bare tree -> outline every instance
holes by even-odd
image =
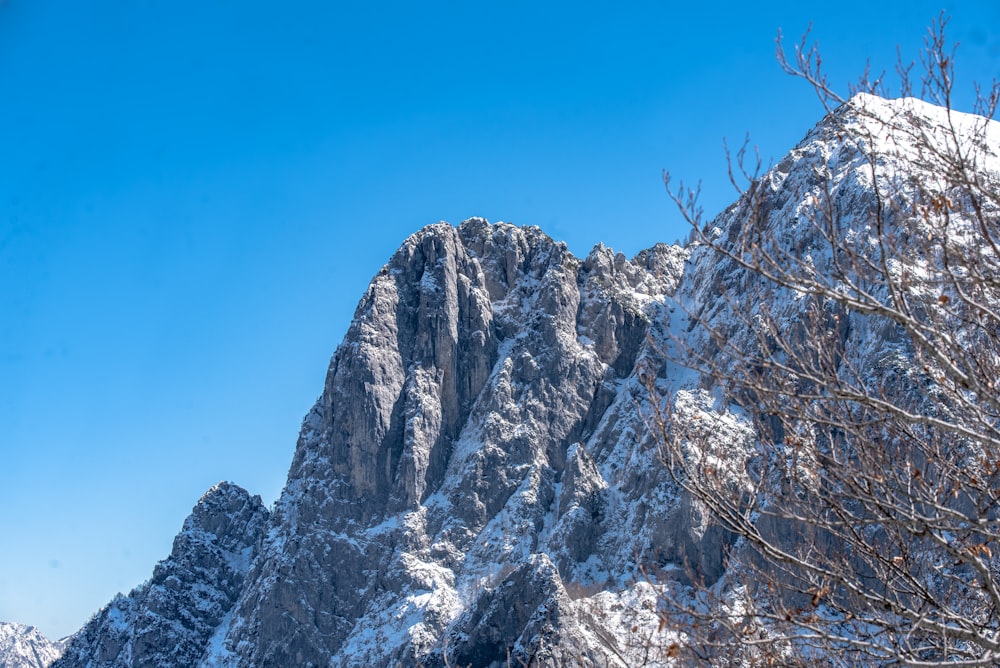
[[[730,161],[730,178],[746,185],[738,202],[713,223],[704,224],[694,192],[665,178],[670,195],[691,224],[694,257],[709,255],[712,269],[686,294],[692,333],[673,341],[673,361],[699,372],[702,393],[714,399],[714,412],[699,409],[693,390],[668,396],[653,410],[664,459],[681,486],[735,537],[725,576],[718,582],[676,588],[664,601],[664,626],[680,634],[674,653],[683,661],[741,665],[992,665],[1000,663],[1000,285],[1000,131],[992,119],[998,100],[998,86],[979,91],[975,117],[953,110],[953,50],[946,45],[944,16],[928,31],[918,92],[910,79],[914,64],[897,66],[899,98],[889,102],[883,78],[866,71],[848,100],[836,95],[822,71],[819,51],[805,38],[787,55],[778,39],[778,61],[787,73],[807,80],[829,112],[826,122],[787,159],[765,173],[743,148]],[[722,437],[718,422],[729,418],[753,425],[751,441],[738,448]]]

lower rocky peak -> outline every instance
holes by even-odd
[[[211,638],[226,621],[242,589],[253,553],[263,534],[269,515],[260,498],[231,483],[223,482],[209,490],[193,509],[176,538],[170,555],[155,567],[152,578],[125,595],[120,594],[108,605],[97,613],[72,639],[56,667],[121,668],[137,666],[184,667],[196,665],[206,652]]]

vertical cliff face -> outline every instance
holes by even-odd
[[[242,589],[252,552],[266,525],[268,514],[259,497],[253,497],[237,486],[223,482],[209,490],[196,505],[174,542],[171,555],[157,565],[150,580],[126,595],[119,595],[72,638],[62,657],[54,665],[58,667],[116,668],[126,666],[157,668],[192,666],[200,660],[217,628],[225,621]]]
[[[691,534],[665,504],[636,511],[630,503],[666,482],[652,467],[642,474],[635,469],[651,462],[651,443],[640,444],[633,400],[644,391],[632,375],[637,359],[648,355],[649,328],[681,274],[685,251],[660,245],[630,260],[599,245],[583,262],[536,229],[470,220],[457,227],[434,224],[411,237],[373,280],[330,367],[323,394],[305,421],[287,483],[224,645],[213,661],[245,665],[368,664],[440,660],[446,634],[462,656],[505,662],[509,643],[524,635],[542,609],[573,619],[552,627],[565,634],[579,622],[565,583],[580,591],[637,576],[635,553],[651,554],[645,522],[657,515],[661,533]],[[497,596],[519,596],[528,582],[539,591],[517,605],[520,615],[487,614]],[[519,651],[531,654],[537,632],[523,637]],[[590,449],[604,453],[599,463],[588,454]]]

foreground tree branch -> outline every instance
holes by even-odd
[[[811,173],[793,180],[784,161],[763,176],[741,150],[728,172],[747,178],[738,205],[707,226],[697,205],[697,194],[665,178],[670,196],[691,225],[694,253],[712,256],[714,273],[685,296],[693,336],[672,341],[672,362],[698,371],[702,386],[665,395],[652,414],[665,462],[683,489],[712,513],[716,522],[737,536],[723,581],[701,584],[692,571],[692,586],[665,597],[663,623],[686,638],[678,654],[685,660],[723,665],[993,665],[1000,660],[1000,291],[1000,190],[997,173],[1000,132],[991,122],[1000,95],[995,84],[976,101],[977,118],[952,110],[954,50],[947,46],[943,16],[928,32],[920,94],[939,110],[910,97],[912,64],[898,64],[901,98],[891,102],[872,96],[886,93],[882,76],[864,75],[847,101],[830,89],[818,50],[805,36],[789,58],[779,43],[778,60],[785,71],[808,82],[830,112],[825,122],[788,160],[810,161]],[[746,455],[720,439],[711,411],[752,424],[754,440]]]

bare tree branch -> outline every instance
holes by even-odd
[[[985,167],[998,153],[988,125],[1000,99],[997,84],[976,91],[978,120],[952,110],[955,48],[945,40],[946,16],[932,22],[921,59],[920,97],[943,108],[931,115],[912,96],[914,63],[899,59],[895,69],[902,99],[891,104],[865,95],[887,95],[885,75],[866,68],[847,101],[831,88],[808,30],[789,57],[778,34],[777,60],[786,73],[808,82],[829,113],[822,140],[840,154],[814,162],[803,193],[782,180],[790,167],[782,164],[762,175],[760,158],[747,159],[748,140],[733,157],[726,148],[728,177],[742,194],[738,204],[710,226],[704,224],[696,193],[664,176],[668,194],[692,227],[691,245],[713,264],[701,292],[686,304],[694,335],[672,340],[673,363],[699,371],[702,386],[659,397],[649,416],[662,448],[662,459],[680,486],[736,538],[724,579],[709,585],[690,572],[691,586],[664,598],[664,624],[684,638],[683,660],[716,665],[839,665],[988,666],[1000,662],[1000,355],[1000,176]],[[751,445],[723,440],[721,422],[739,418],[752,427]]]

